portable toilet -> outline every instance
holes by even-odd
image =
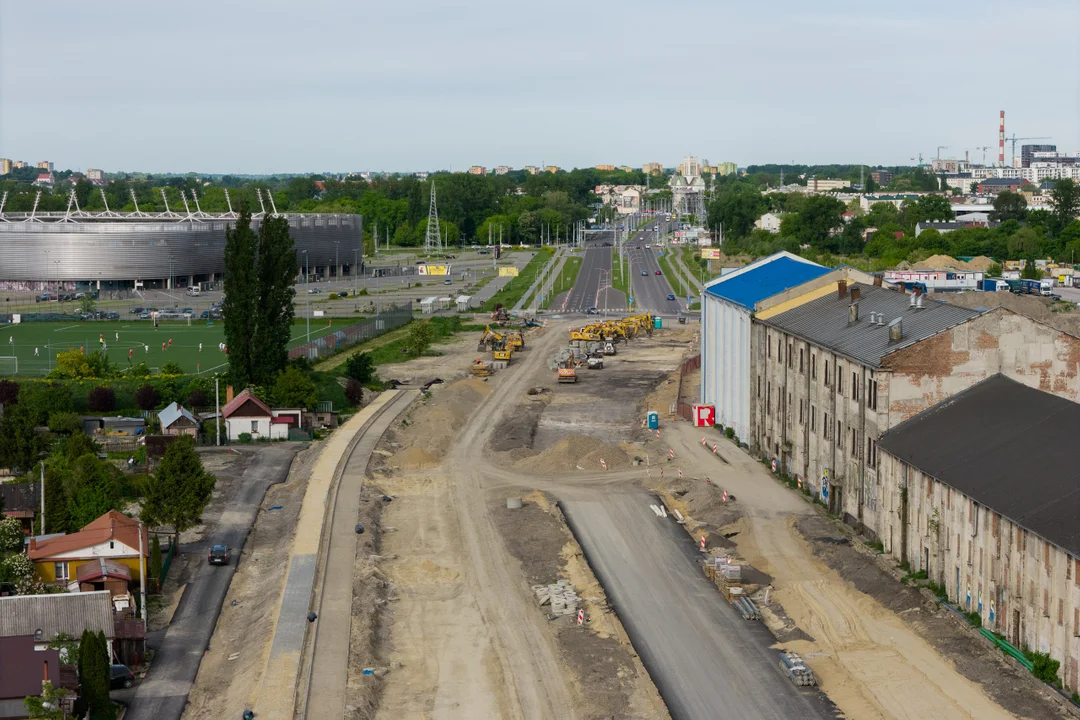
[[[663,325],[662,318],[657,315],[654,319],[654,329],[662,329]]]
[[[647,414],[647,424],[649,429],[654,430],[659,428],[659,411],[650,410]]]

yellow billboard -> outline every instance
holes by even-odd
[[[702,248],[701,251],[701,259],[720,259],[720,248]]]
[[[421,265],[419,268],[419,275],[439,275],[444,276],[450,274],[450,266],[432,265]]]
[[[518,277],[518,268],[514,266],[509,266],[507,267],[499,267],[499,277]]]

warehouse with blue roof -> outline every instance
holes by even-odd
[[[751,387],[751,324],[753,315],[767,301],[832,272],[827,268],[785,251],[766,257],[708,283],[702,291],[701,402],[716,406],[716,423],[732,428],[741,440],[750,436]]]

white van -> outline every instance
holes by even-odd
[[[201,294],[201,290],[199,286],[189,286],[187,289],[187,294],[190,296],[198,296]]]

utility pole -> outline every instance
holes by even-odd
[[[145,622],[146,616],[146,568],[143,538],[143,525],[141,521],[138,524],[139,555],[140,563],[140,616]]]
[[[40,511],[39,534],[45,534],[45,500],[44,477],[44,462],[42,459],[41,464],[40,487]]]
[[[221,412],[219,388],[219,378],[215,376],[215,404],[217,412],[217,417],[215,423],[215,435],[216,437],[215,444],[220,447],[220,430],[222,418],[221,417]]]

